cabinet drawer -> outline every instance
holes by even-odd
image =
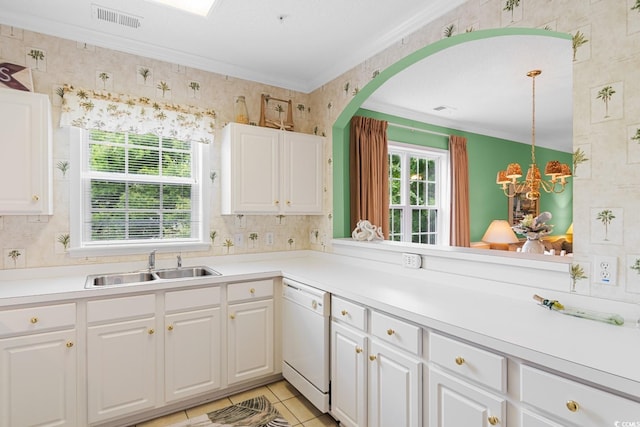
[[[167,292],[165,295],[165,311],[169,312],[190,309],[214,306],[220,305],[220,288],[216,286],[217,287],[212,287],[174,291]]]
[[[417,326],[396,318],[375,311],[371,311],[371,334],[376,337],[393,344],[416,355],[420,355],[421,343],[421,329]]]
[[[0,312],[0,336],[6,336],[33,332],[37,332],[75,326],[76,320],[76,303],[33,307],[3,311]]]
[[[273,280],[262,280],[260,281],[256,281],[237,283],[229,284],[227,290],[227,298],[230,303],[234,302],[264,298],[273,296]]]
[[[455,373],[502,392],[506,392],[506,358],[500,355],[495,354],[458,341],[433,333],[431,333],[429,344],[429,360]]]
[[[588,426],[610,426],[617,425],[615,421],[638,421],[640,414],[640,403],[567,379],[527,366],[521,366],[521,400],[526,403],[575,425]]]
[[[156,310],[155,294],[149,294],[147,295],[142,295],[118,298],[89,301],[87,304],[87,319],[89,323],[93,323],[111,320],[148,317],[154,315]]]
[[[366,330],[366,309],[359,305],[338,297],[332,296],[331,305],[331,315],[333,319],[338,320],[344,323],[361,330]]]

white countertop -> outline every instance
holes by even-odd
[[[152,282],[148,284],[111,286],[103,289],[84,289],[86,275],[96,273],[140,270],[140,264],[99,265],[0,271],[0,311],[18,305],[109,296],[167,289],[183,286],[265,278],[283,275],[433,329],[465,339],[502,353],[568,374],[632,396],[640,396],[640,329],[629,320],[623,327],[567,316],[542,308],[531,299],[535,288],[525,292],[471,288],[453,283],[433,283],[424,271],[404,269],[398,266],[343,256],[314,252],[284,252],[267,254],[217,257],[185,261],[189,265],[208,265],[223,274],[219,277],[184,280],[180,282]],[[568,294],[561,302],[567,304],[572,302]],[[620,308],[629,309],[629,304],[620,303]],[[616,307],[615,303],[607,302],[607,308]]]

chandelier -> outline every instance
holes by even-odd
[[[532,78],[532,120],[531,143],[531,163],[528,169],[524,180],[519,180],[523,175],[521,166],[517,163],[510,163],[506,170],[499,171],[497,174],[496,183],[501,186],[505,196],[510,197],[524,193],[526,198],[530,200],[537,200],[540,196],[540,190],[550,193],[560,193],[564,191],[567,180],[572,174],[569,166],[556,160],[550,161],[546,164],[544,174],[549,177],[547,180],[542,179],[540,171],[536,163],[535,152],[535,78],[541,74],[542,70],[532,70],[527,73],[527,76]]]

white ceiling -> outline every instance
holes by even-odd
[[[447,12],[463,4],[466,0],[299,0],[218,0],[207,17],[189,14],[153,1],[135,0],[0,0],[0,23],[182,65],[304,92],[311,92]],[[486,134],[524,142],[530,142],[530,79],[524,76],[530,68],[543,68],[543,74],[538,80],[539,95],[537,145],[554,147],[563,151],[571,151],[571,80],[570,43],[564,39],[566,54],[560,46],[550,51],[532,49],[528,39],[520,44],[500,47],[501,51],[460,48],[455,56],[446,58],[447,66],[417,66],[393,79],[377,92],[367,106],[377,105],[388,112],[401,112],[406,116]],[[137,28],[96,19],[93,5],[115,11],[141,23]],[[439,105],[455,107],[451,115],[432,116],[432,108]],[[569,62],[561,67],[550,64],[555,54]],[[541,110],[555,123],[547,131]],[[542,61],[531,60],[533,51],[549,59]],[[543,134],[557,136],[554,143],[542,138]],[[550,92],[551,101],[543,101],[543,89]],[[445,50],[437,55],[447,56]]]

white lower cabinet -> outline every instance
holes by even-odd
[[[69,426],[84,425],[77,418],[77,355],[76,303],[66,303],[0,311],[0,427],[29,426]]]
[[[524,408],[521,412],[521,427],[566,427],[549,419],[538,414],[536,414]]]
[[[227,353],[228,357],[228,385],[267,375],[275,372],[274,355],[274,315],[273,280],[258,281],[229,284],[228,289]]]
[[[331,322],[331,343],[331,412],[334,417],[340,420],[341,425],[347,427],[367,427],[367,359],[368,355],[367,338],[363,332],[344,326],[336,322]]]
[[[578,426],[593,427],[625,425],[624,422],[635,423],[640,421],[640,403],[574,381],[563,377],[528,366],[524,365],[521,368],[521,398],[522,402],[538,411],[548,414],[549,418],[561,425],[569,424]]]
[[[369,408],[368,412],[369,426],[376,427],[396,426],[401,427],[421,427],[422,401],[421,393],[422,365],[420,360],[376,341],[372,340],[370,344],[369,355]]]
[[[459,379],[431,366],[429,373],[429,427],[484,427],[488,425],[495,426],[507,426],[506,419],[506,400],[502,397]]]
[[[420,349],[420,341],[415,332],[420,329],[407,322],[373,311],[369,313],[372,319],[368,329],[366,318],[368,310],[349,301],[333,296],[331,311],[332,315],[331,384],[332,395],[331,404],[331,413],[342,425],[350,427],[384,427],[388,426],[407,427],[422,427],[422,363],[417,354],[413,354],[405,349]]]
[[[71,330],[60,331],[5,339],[0,339],[0,415],[0,427],[26,426],[76,426],[76,377],[76,330]]]
[[[165,402],[171,402],[221,388],[221,324],[220,305],[221,299],[219,287],[207,287],[205,288],[191,289],[167,292],[165,296],[165,352],[164,372],[165,390]]]

